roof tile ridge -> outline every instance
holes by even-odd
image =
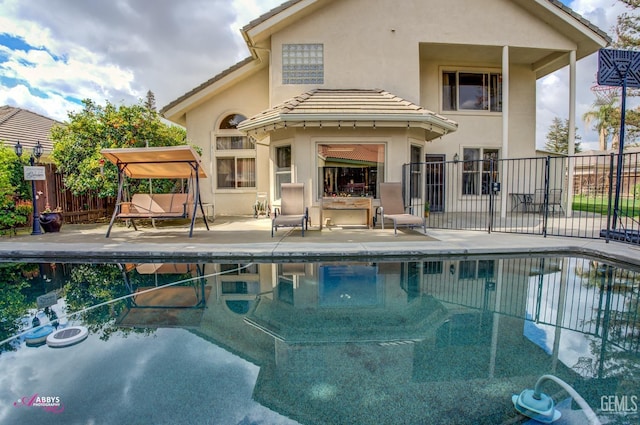
[[[6,115],[1,119],[0,120],[0,125],[4,123],[13,117],[17,114],[22,110],[21,108],[11,107],[13,110],[13,111]]]

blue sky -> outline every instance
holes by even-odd
[[[24,108],[60,120],[66,120],[68,112],[80,110],[80,99],[89,98],[102,105],[106,102],[132,104],[144,98],[148,90],[154,91],[158,109],[249,55],[238,29],[284,0],[154,0],[152,8],[147,1],[125,0],[102,1],[38,0],[0,0],[0,103]],[[554,117],[566,118],[568,114],[568,73],[566,69],[538,81],[537,144],[542,145],[549,126]],[[569,6],[602,29],[610,33],[624,7],[617,0],[562,0]],[[578,117],[591,108],[597,61],[595,55],[579,62],[577,73],[579,91],[577,102]],[[579,133],[586,148],[597,141],[597,135],[578,121]]]

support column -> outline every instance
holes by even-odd
[[[502,51],[502,153],[501,158],[506,159],[510,157],[508,148],[509,144],[509,92],[510,78],[509,73],[510,69],[509,50],[509,46],[503,46]],[[501,193],[501,218],[506,218],[508,197],[505,193]],[[502,186],[505,190],[508,186],[506,181],[504,181],[504,175],[502,175]]]
[[[574,170],[575,162],[573,158],[571,158],[575,153],[575,145],[576,135],[575,131],[576,125],[576,51],[572,50],[569,55],[570,62],[569,67],[569,72],[570,76],[569,81],[569,106],[568,129],[568,154],[570,157],[568,161],[566,200],[565,211],[568,218],[572,216],[572,204],[574,185]]]

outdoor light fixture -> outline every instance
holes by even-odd
[[[18,157],[21,157],[23,152],[23,150],[22,146],[18,140],[15,146],[14,145],[15,152]]]
[[[454,164],[455,163],[457,164],[459,161],[459,154],[457,153],[455,153],[453,157]]]
[[[31,182],[32,194],[33,216],[33,220],[32,235],[38,235],[42,234],[39,219],[39,214],[37,206],[37,193],[35,187],[35,180],[32,179]],[[32,154],[29,160],[30,166],[34,166],[38,159],[42,156],[43,152],[43,147],[38,140],[37,143],[33,150]],[[21,157],[23,153],[23,148],[19,141],[18,141],[14,147],[15,152],[18,157]]]

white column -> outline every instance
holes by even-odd
[[[568,155],[572,157],[575,153],[575,145],[576,109],[576,51],[574,50],[570,52],[570,59],[569,72],[570,76],[569,83],[569,107],[568,130]],[[568,162],[568,168],[567,173],[568,177],[567,182],[567,193],[565,209],[567,218],[572,216],[572,202],[573,196],[574,160],[570,159]]]
[[[501,158],[505,159],[510,157],[508,148],[509,144],[509,87],[510,83],[509,72],[510,68],[509,57],[509,46],[503,46],[502,53],[502,151]],[[501,218],[506,218],[507,208],[507,201],[508,197],[503,191],[501,198]],[[507,183],[504,179],[504,175],[502,175],[502,182],[503,190],[507,190]]]

